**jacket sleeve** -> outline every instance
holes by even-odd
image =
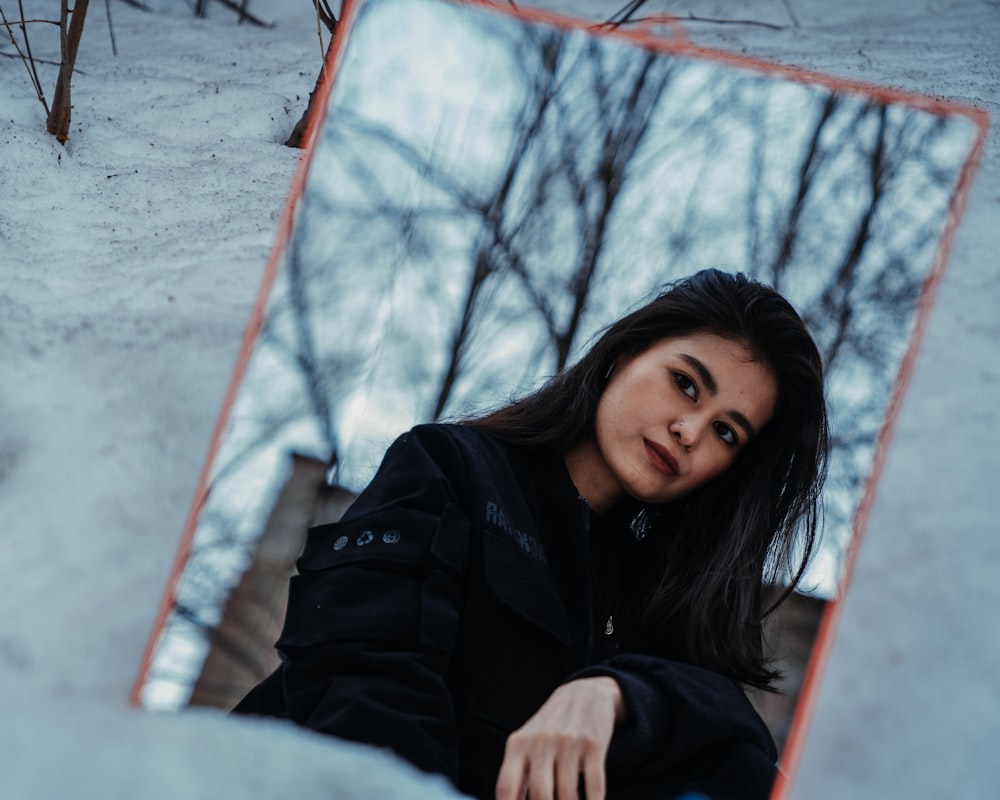
[[[659,774],[682,765],[696,765],[707,756],[734,747],[753,754],[751,767],[768,786],[773,776],[777,753],[769,731],[739,686],[728,678],[703,668],[657,657],[635,654],[621,654],[574,674],[572,678],[607,675],[615,678],[621,688],[627,711],[626,723],[615,733],[608,758],[609,768],[647,775]]]
[[[282,680],[288,716],[301,725],[346,739],[387,747],[422,769],[457,779],[458,762],[454,714],[447,678],[462,599],[461,585],[469,544],[469,521],[456,504],[454,484],[448,477],[461,459],[444,435],[410,432],[393,443],[373,481],[338,523],[313,528],[291,584],[285,624],[277,646],[283,657]]]

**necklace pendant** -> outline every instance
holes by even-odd
[[[608,636],[612,635],[614,633],[613,614],[608,618],[605,629],[604,634]]]

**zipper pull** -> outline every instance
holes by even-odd
[[[611,636],[614,632],[613,615],[610,615],[607,621],[604,633],[607,636]]]

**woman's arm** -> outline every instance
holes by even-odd
[[[757,748],[772,764],[776,761],[777,753],[771,734],[739,686],[731,679],[706,669],[685,663],[648,655],[624,653],[578,672],[573,677],[604,675],[615,678],[623,694],[627,723],[619,727],[609,753],[609,763],[614,767],[648,773],[658,772],[692,760],[705,750],[723,742],[741,740]]]
[[[299,724],[337,737],[388,747],[418,767],[457,779],[458,765],[454,712],[447,677],[462,600],[462,580],[469,544],[469,521],[454,502],[454,488],[448,477],[450,459],[459,457],[441,442],[411,433],[394,443],[375,478],[340,522],[314,529],[291,583],[285,626],[277,646],[283,657],[282,686],[289,716]]]
[[[509,737],[497,784],[496,800],[520,800],[525,796],[557,800],[577,800],[581,775],[587,800],[604,800],[609,782],[630,797],[632,792],[669,796],[681,791],[701,791],[717,800],[765,800],[774,778],[776,754],[771,736],[739,687],[724,676],[693,666],[649,656],[621,655],[578,673],[557,689],[528,722]]]
[[[625,719],[617,728],[608,751],[607,766],[612,779],[622,780],[625,785],[657,786],[667,797],[682,791],[699,792],[716,800],[767,800],[776,772],[777,751],[769,731],[737,683],[721,675],[693,665],[647,655],[621,654],[577,673],[574,677],[603,676],[614,678],[622,693]]]

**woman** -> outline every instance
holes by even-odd
[[[241,702],[237,712],[282,716],[325,733],[391,748],[424,770],[442,773],[472,797],[522,800],[670,797],[691,789],[715,798],[766,798],[774,775],[775,748],[766,728],[747,701],[739,684],[767,687],[777,676],[767,667],[762,642],[766,585],[785,569],[794,587],[812,550],[828,443],[821,360],[795,310],[773,290],[740,276],[708,269],[674,285],[651,303],[613,324],[579,362],[524,399],[466,424],[418,426],[392,445],[374,479],[339,523],[313,529],[292,582],[285,628],[277,645],[284,664]]]

